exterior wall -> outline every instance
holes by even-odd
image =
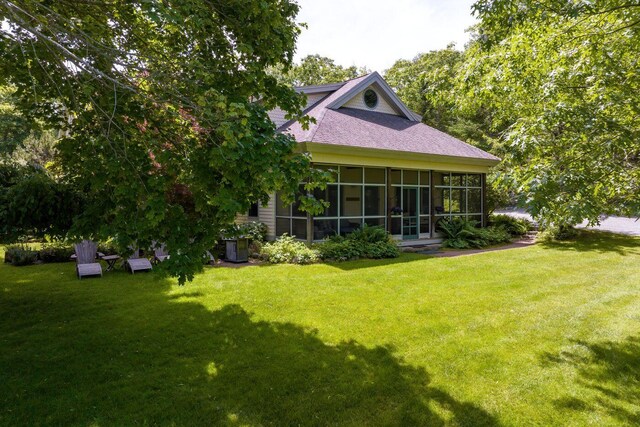
[[[342,106],[344,107],[377,112],[395,115],[399,115],[383,97],[381,91],[369,86],[357,94],[351,99]],[[372,109],[366,106],[364,102],[364,92],[369,89],[373,89],[377,93],[378,97],[378,102],[375,108]]]
[[[269,203],[264,207],[260,204],[258,208],[258,215],[259,221],[265,224],[268,228],[267,237],[270,241],[271,240],[275,239],[275,231],[276,227],[275,214],[275,194],[272,194],[270,197]]]
[[[329,92],[322,92],[324,93],[319,93],[307,94],[307,102],[305,108],[305,109],[308,108],[329,94]]]
[[[249,218],[247,214],[237,214],[236,216],[235,223],[238,224],[244,224],[248,222],[249,222]]]
[[[285,117],[285,112],[279,108],[276,108],[268,112],[268,115],[277,128],[281,126],[288,121]]]
[[[484,182],[486,174],[479,172],[462,172],[449,169],[437,171],[432,170],[383,167],[372,167],[357,165],[315,164],[320,168],[336,171],[336,179],[323,190],[318,190],[313,194],[331,204],[322,214],[304,218],[294,205],[275,208],[268,213],[274,217],[276,236],[286,233],[310,242],[319,240],[335,234],[346,235],[365,224],[372,226],[385,226],[395,239],[406,242],[426,241],[439,237],[437,223],[446,218],[465,218],[486,225],[483,217],[486,213]]]

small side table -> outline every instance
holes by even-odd
[[[116,262],[121,258],[119,255],[105,255],[100,258],[103,260],[107,263],[107,267],[106,271],[108,272],[113,270],[115,267]]]

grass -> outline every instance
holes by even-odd
[[[130,276],[122,272],[108,273],[103,279],[75,280],[73,263],[20,267],[0,265],[0,425],[415,425],[624,425],[640,423],[640,239],[586,232],[578,242],[542,245],[457,258],[430,258],[409,253],[396,260],[351,262],[331,265],[250,267],[238,269],[209,269],[183,288],[154,274]]]

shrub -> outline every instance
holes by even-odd
[[[305,243],[285,234],[277,239],[276,241],[264,244],[261,250],[261,258],[266,261],[272,263],[310,264],[319,261],[319,254],[317,250],[308,247]]]
[[[253,221],[242,224],[234,224],[227,228],[221,231],[221,235],[225,238],[245,237],[250,239],[252,241],[265,242],[266,240],[268,228],[263,222]]]
[[[343,261],[361,258],[381,259],[382,258],[394,258],[399,256],[400,252],[396,244],[386,230],[380,226],[371,227],[366,225],[345,237],[339,236],[333,236],[315,246],[319,252],[322,259],[326,260]]]
[[[521,236],[526,234],[532,227],[531,222],[524,218],[519,218],[508,215],[491,215],[489,221],[490,225],[504,228],[507,232],[513,236]]]
[[[504,228],[495,226],[484,228],[477,228],[477,221],[469,221],[459,218],[452,218],[454,219],[440,221],[438,225],[440,230],[444,233],[445,237],[443,243],[443,247],[459,249],[480,248],[496,244],[510,242],[511,236]]]
[[[97,251],[106,255],[117,255],[119,251],[119,250],[114,241],[113,240],[109,240],[105,242],[99,242],[97,246]]]
[[[484,241],[483,246],[488,246],[503,243],[507,243],[511,241],[512,235],[506,230],[502,227],[489,226],[485,228],[479,228],[476,232],[480,239]]]
[[[243,235],[253,241],[261,242],[265,242],[266,240],[268,228],[264,223],[256,221],[252,221],[244,224],[241,227]]]
[[[38,257],[42,262],[47,263],[66,262],[70,260],[70,256],[74,253],[74,249],[70,246],[61,242],[57,242],[53,243],[43,243],[41,248],[38,252]]]
[[[323,260],[345,261],[348,260],[357,259],[364,256],[364,246],[362,243],[342,238],[342,240],[338,239],[328,239],[323,242],[316,245],[315,246]]]
[[[400,251],[396,243],[390,240],[385,241],[380,241],[367,244],[365,248],[365,257],[368,258],[373,259],[396,258],[400,256]]]
[[[538,235],[538,240],[543,241],[558,241],[571,240],[575,239],[578,235],[578,231],[572,226],[565,225],[563,226],[551,226],[543,230],[541,234]]]
[[[357,241],[369,243],[384,242],[389,241],[389,234],[383,227],[379,226],[369,226],[365,223],[361,228],[357,229],[347,236],[347,239]]]
[[[37,259],[37,252],[31,249],[25,245],[13,245],[7,247],[5,253],[5,262],[9,262],[15,266],[22,266],[34,264]]]
[[[28,236],[40,237],[47,235],[61,236],[65,235],[71,226],[73,218],[82,211],[83,198],[82,193],[70,185],[60,181],[49,175],[45,169],[29,166],[4,165],[0,161],[0,236],[4,236],[4,240],[15,240],[21,237]]]

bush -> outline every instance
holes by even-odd
[[[489,219],[489,224],[493,226],[500,227],[504,228],[507,232],[513,236],[521,236],[526,234],[532,227],[531,222],[524,218],[519,218],[508,215],[491,215]]]
[[[380,241],[367,244],[365,248],[365,257],[368,258],[373,259],[396,258],[400,256],[400,251],[396,243],[390,240],[385,241]]]
[[[25,245],[13,245],[7,247],[5,251],[5,262],[8,262],[15,266],[22,266],[34,264],[37,259],[37,252],[31,249]]]
[[[542,231],[542,233],[538,236],[538,240],[543,241],[558,241],[571,240],[575,239],[578,235],[578,231],[572,226],[564,225],[566,226],[551,226]]]
[[[57,242],[55,243],[43,243],[41,248],[38,252],[38,257],[42,262],[47,263],[67,262],[70,260],[70,256],[74,253],[74,248],[61,242]]]
[[[492,226],[485,228],[477,228],[477,221],[469,221],[459,218],[452,218],[454,219],[440,221],[438,225],[440,230],[444,233],[445,237],[443,243],[443,247],[459,249],[480,248],[496,244],[510,242],[511,236],[504,228]]]
[[[305,243],[285,234],[273,242],[263,245],[261,251],[261,258],[266,261],[272,263],[310,264],[319,261],[319,254],[317,250],[308,247]]]
[[[45,235],[64,236],[72,225],[73,218],[82,212],[83,197],[81,193],[71,185],[60,181],[48,174],[44,169],[28,166],[4,165],[0,161],[0,235],[5,240],[15,240],[21,237],[28,236],[40,237]]]
[[[332,238],[325,241],[314,246],[318,251],[321,258],[324,260],[345,261],[360,258],[364,256],[364,245],[353,240],[339,239]]]
[[[389,240],[389,234],[383,227],[379,226],[369,226],[365,223],[361,228],[357,229],[347,236],[347,239],[361,242],[372,243],[381,242],[385,242]]]
[[[244,236],[249,238],[251,241],[264,242],[266,241],[268,228],[264,223],[256,221],[252,221],[244,224],[240,227]]]
[[[489,227],[477,229],[477,234],[481,240],[485,241],[484,242],[483,246],[489,246],[502,243],[507,243],[511,241],[512,235],[506,230],[502,227],[489,226]]]
[[[377,226],[371,227],[366,225],[345,237],[339,236],[333,236],[315,246],[323,260],[343,261],[361,258],[381,259],[382,258],[395,258],[399,256],[400,252],[396,244],[385,229]]]
[[[221,235],[225,238],[245,237],[250,239],[251,241],[264,242],[266,241],[268,228],[264,223],[255,221],[239,224],[234,224],[227,228],[221,231]]]
[[[109,240],[105,242],[99,242],[97,246],[97,251],[106,255],[117,255],[119,251],[119,250],[114,241],[113,240]]]

